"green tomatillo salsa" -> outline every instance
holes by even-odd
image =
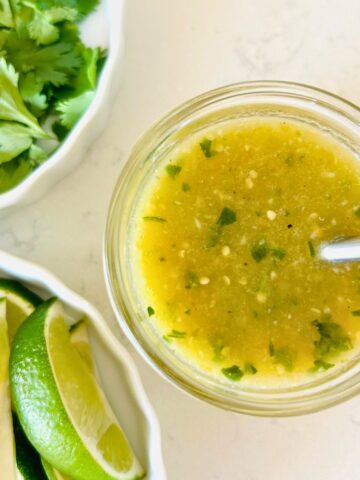
[[[163,339],[183,357],[205,371],[233,382],[256,381],[273,377],[292,379],[327,371],[356,353],[360,337],[360,266],[356,263],[328,264],[316,258],[319,243],[341,236],[360,236],[360,167],[352,151],[320,129],[292,120],[258,118],[243,120],[203,130],[182,143],[164,162],[148,184],[136,209],[135,260],[144,284],[142,295],[146,303],[147,321],[152,323]]]

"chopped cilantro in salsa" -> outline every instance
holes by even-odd
[[[201,142],[200,143],[200,147],[202,151],[206,158],[209,158],[215,155],[217,153],[212,150],[212,140],[206,138]]]
[[[315,253],[315,248],[313,243],[312,240],[309,240],[308,243],[309,252],[311,257],[315,257],[316,251]]]
[[[257,373],[258,371],[256,367],[252,364],[248,362],[246,362],[244,366],[244,370],[245,374],[253,375]]]
[[[174,329],[169,333],[168,332],[167,337],[170,338],[174,338],[181,339],[186,337],[186,332],[180,331]]]
[[[182,169],[182,167],[178,165],[168,164],[166,167],[166,171],[170,177],[175,178],[179,175]]]
[[[316,359],[326,359],[331,358],[335,355],[347,350],[351,348],[351,342],[349,337],[342,326],[330,320],[329,316],[324,316],[322,320],[315,320],[311,323],[317,330],[319,334],[319,339],[314,342],[315,354]]]
[[[228,207],[224,207],[216,223],[221,227],[222,227],[235,223],[237,219],[236,213]]]
[[[256,262],[260,262],[261,261],[267,256],[268,250],[267,245],[264,243],[258,243],[251,248],[251,255]]]
[[[147,222],[152,222],[165,223],[166,221],[166,219],[160,217],[154,216],[145,216],[144,215],[143,220]]]
[[[243,377],[244,373],[240,368],[239,366],[235,365],[233,365],[233,366],[225,368],[224,367],[221,371],[224,376],[233,381],[238,381]]]

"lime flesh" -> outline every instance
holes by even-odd
[[[43,302],[38,296],[16,281],[8,279],[0,279],[0,298],[6,298],[7,302],[6,314],[8,326],[8,334],[11,344],[17,330],[22,323],[34,310],[38,306]]]
[[[68,330],[60,303],[53,298],[41,305],[22,325],[15,336],[10,365],[10,376],[14,403],[22,425],[29,439],[46,461],[75,480],[131,480],[142,477],[143,471],[132,451],[109,405],[89,368],[71,343]]]

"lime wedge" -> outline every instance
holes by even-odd
[[[52,467],[45,459],[42,459],[42,464],[47,476],[47,480],[71,480],[70,477],[65,476]]]
[[[6,300],[1,298],[0,303],[0,455],[1,477],[11,480],[16,480],[16,470],[15,451],[12,420],[9,381],[9,359],[10,351],[8,337],[6,318]]]
[[[7,298],[7,313],[8,333],[11,343],[19,326],[34,310],[38,306],[42,303],[42,300],[35,294],[19,283],[15,281],[7,279],[0,279],[0,298]]]
[[[18,471],[18,477],[25,480],[46,480],[46,476],[43,468],[41,464],[39,456],[26,437],[20,425],[18,418],[14,414],[13,420],[16,448],[16,459]]]
[[[33,314],[25,320],[15,337],[10,362],[10,380],[14,404],[25,433],[43,458],[58,470],[77,480],[131,480],[142,478],[143,471],[120,427],[103,393],[90,370],[72,344],[60,302],[54,298],[39,306]]]

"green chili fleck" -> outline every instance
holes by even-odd
[[[154,315],[155,313],[155,309],[154,311],[153,307],[149,306],[147,308],[148,316],[150,317]]]

